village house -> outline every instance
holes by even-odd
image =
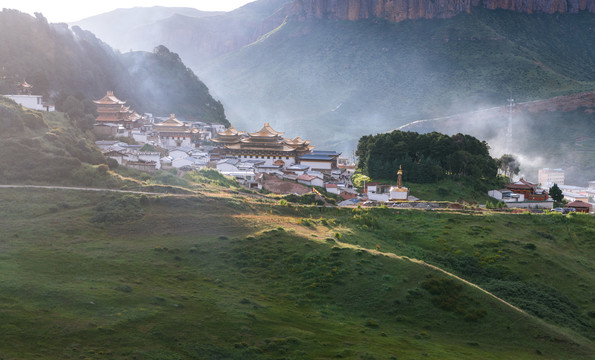
[[[168,152],[169,156],[170,156],[174,159],[183,158],[187,157],[191,155],[192,148],[188,147],[178,147]]]
[[[297,177],[297,182],[307,186],[314,186],[323,187],[324,183],[322,179],[318,177],[306,174],[304,174]]]
[[[510,208],[526,208],[553,209],[553,200],[550,198],[545,190],[537,188],[537,185],[524,180],[525,179],[521,179],[514,183],[506,185],[506,189],[492,190],[488,191],[488,195],[493,198],[506,204]]]
[[[205,168],[207,165],[207,161],[204,159],[202,159],[190,156],[185,156],[187,157],[179,158],[174,158],[171,162],[171,166],[174,168],[178,168],[178,169],[182,168],[187,167],[191,169],[198,169]]]
[[[34,110],[50,112],[55,110],[55,106],[51,105],[47,102],[43,100],[43,96],[39,95],[2,95],[11,99],[16,102],[20,105],[26,108]]]
[[[374,201],[387,202],[390,200],[390,191],[391,185],[385,185],[374,182],[367,184],[365,191],[367,195],[368,200]]]
[[[11,99],[20,105],[26,108],[34,110],[50,112],[51,111],[55,111],[55,107],[48,102],[44,101],[42,95],[32,95],[33,86],[29,84],[25,81],[24,81],[17,84],[17,90],[18,94],[12,95],[1,95]]]
[[[539,189],[537,185],[529,182],[521,178],[519,181],[506,185],[507,189],[515,193],[524,195],[525,201],[545,201],[549,198],[547,192],[543,189]]]
[[[140,162],[153,163],[155,163],[155,169],[157,170],[161,169],[161,163],[160,158],[161,154],[158,152],[139,152],[138,154],[138,158]]]
[[[324,173],[331,174],[333,170],[338,169],[337,158],[341,155],[335,151],[312,151],[308,153],[298,157],[298,163],[309,167],[313,170],[319,171]]]
[[[589,213],[592,211],[592,205],[587,202],[586,202],[578,200],[570,203],[565,206],[567,208],[572,208],[576,209],[576,212]]]
[[[515,193],[510,190],[506,189],[501,189],[497,190],[492,190],[488,191],[488,195],[493,198],[505,203],[516,202],[524,202],[524,195]]]

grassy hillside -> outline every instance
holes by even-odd
[[[301,22],[290,20],[260,41],[229,55],[208,71],[198,70],[201,75],[225,105],[228,113],[238,127],[250,129],[263,120],[291,134],[308,138],[321,147],[334,146],[341,150],[351,152],[359,136],[389,130],[410,121],[441,116],[504,103],[511,94],[518,102],[595,89],[593,73],[595,54],[590,44],[594,38],[592,23],[595,15],[584,13],[573,15],[527,15],[510,12],[475,9],[471,14],[462,14],[447,20],[423,20],[392,23],[378,20],[360,21],[323,21]]]
[[[10,99],[0,96],[0,184],[68,185],[101,188],[143,190],[151,192],[188,193],[205,190],[206,183],[210,185],[208,192],[218,192],[239,187],[237,183],[212,170],[188,173],[185,180],[168,171],[158,171],[153,175],[122,167],[114,169],[109,169],[107,160],[93,143],[93,134],[83,132],[67,114],[59,112],[42,112],[26,109]]]
[[[0,96],[0,183],[11,183],[80,184],[90,181],[94,181],[106,185],[109,181],[106,171],[102,171],[97,165],[106,163],[105,158],[91,142],[87,140],[65,114],[57,112],[48,113],[25,109],[12,100]]]
[[[200,196],[181,198],[43,190],[0,190],[1,283],[0,290],[0,348],[4,357],[26,359],[41,357],[48,359],[268,359],[288,358],[404,359],[417,358],[464,359],[588,359],[594,354],[593,333],[593,217],[481,216],[378,209],[369,211],[288,207],[236,195],[219,198]],[[534,313],[535,305],[544,321],[518,311],[443,273],[414,261],[396,258],[390,252],[424,259],[449,268],[467,278],[487,283],[498,269],[507,274],[492,285],[504,298]],[[468,258],[466,266],[477,266],[470,274],[454,260]],[[511,295],[499,290],[498,286],[518,291]],[[387,253],[366,252],[357,246]],[[500,233],[505,227],[514,233]]]

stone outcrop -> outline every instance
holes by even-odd
[[[411,19],[417,19],[450,18],[462,12],[470,12],[473,7],[483,7],[489,9],[502,9],[528,13],[576,13],[580,11],[587,11],[595,13],[595,0],[295,0],[289,9],[289,13],[302,19],[321,18],[348,20],[355,20],[373,18],[380,18],[395,22]]]

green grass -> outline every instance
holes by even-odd
[[[486,259],[497,249],[506,251],[510,260],[502,264],[523,276],[534,278],[534,273],[548,272],[534,281],[550,286],[574,301],[592,292],[592,247],[587,238],[593,221],[590,217],[532,217],[505,215],[489,217],[419,212],[396,212],[380,209],[366,212],[377,223],[355,222],[351,210],[273,205],[233,198],[221,199],[205,196],[184,198],[119,195],[51,190],[0,190],[0,273],[0,347],[3,357],[25,359],[40,357],[47,359],[252,359],[307,358],[388,359],[393,358],[488,359],[585,359],[594,353],[593,343],[572,330],[556,327],[503,305],[489,296],[418,263],[339,246],[332,238],[374,249],[433,260],[430,255],[477,251]],[[113,223],[92,221],[96,215],[109,210],[116,217],[120,208],[133,215]],[[509,222],[518,234],[502,242],[496,229]],[[444,231],[452,233],[441,235],[453,249],[447,248],[433,236]],[[537,227],[554,238],[530,236]],[[586,298],[577,306],[586,312],[593,302]],[[571,227],[577,231],[557,235],[556,230]],[[561,259],[543,264],[555,252]],[[498,247],[478,246],[500,240]],[[524,249],[526,243],[534,243],[537,249]],[[566,281],[569,273],[576,282]]]

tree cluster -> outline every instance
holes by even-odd
[[[394,131],[390,133],[363,136],[359,141],[356,153],[359,159],[358,166],[362,172],[376,179],[396,180],[398,167],[402,165],[407,181],[418,183],[430,183],[435,182],[447,176],[453,177],[470,176],[479,179],[492,179],[496,177],[498,168],[496,160],[490,156],[488,144],[469,135],[458,134],[450,136],[435,132],[424,134],[411,132]]]

